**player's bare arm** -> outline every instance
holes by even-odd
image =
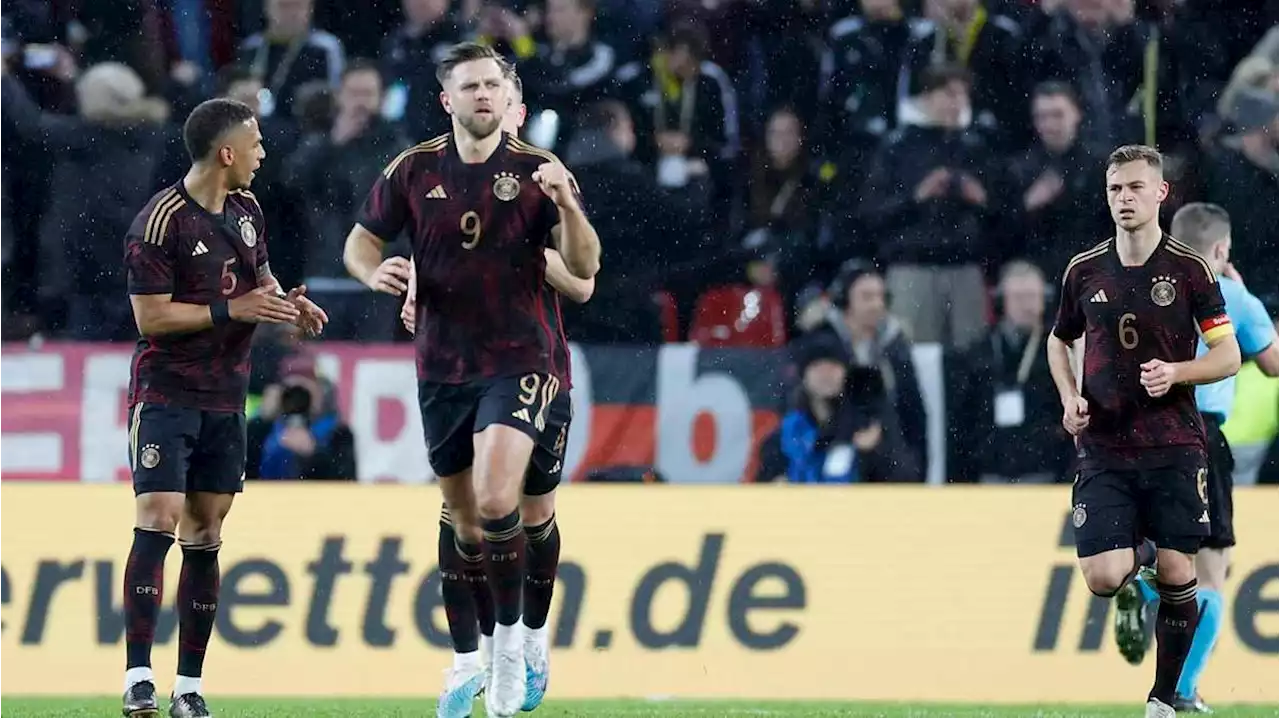
[[[583,304],[590,300],[594,292],[595,286],[595,277],[581,278],[570,272],[562,255],[556,250],[548,248],[544,250],[546,262],[545,280],[562,295],[579,304]]]
[[[164,294],[131,295],[131,303],[140,334],[147,336],[194,332],[209,328],[221,321],[220,312],[216,305],[197,305],[172,301],[172,295]],[[226,319],[254,323],[292,323],[298,320],[300,313],[293,304],[276,296],[276,292],[268,288],[262,288],[226,302]]]
[[[356,224],[346,239],[343,256],[344,264],[351,275],[374,291],[400,296],[407,291],[410,280],[410,261],[403,257],[391,257],[384,260],[382,255],[385,241],[360,224]]]
[[[1274,341],[1270,345],[1253,357],[1254,360],[1260,371],[1266,376],[1274,378],[1280,375],[1280,349]]]
[[[559,215],[559,222],[552,230],[553,238],[568,270],[574,276],[581,279],[591,279],[599,272],[601,248],[599,237],[575,196],[573,179],[565,166],[558,162],[549,162],[541,165],[533,175],[542,190],[556,205]]]
[[[1088,405],[1078,388],[1078,383],[1071,362],[1071,345],[1051,333],[1048,339],[1046,352],[1052,378],[1058,391],[1063,408],[1063,427],[1074,436],[1078,435],[1089,425]]]

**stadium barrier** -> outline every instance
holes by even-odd
[[[777,426],[779,408],[785,404],[784,352],[752,349],[704,350],[690,344],[655,347],[573,346],[574,422],[566,449],[565,475],[580,479],[589,468],[616,465],[652,465],[672,481],[697,484],[737,482],[754,478],[757,444]],[[128,481],[126,396],[132,346],[51,342],[38,351],[6,344],[0,364],[5,409],[0,421],[5,450],[0,456],[1,478],[98,482]],[[412,346],[321,343],[314,346],[320,371],[335,383],[342,414],[353,430],[358,458],[358,478],[363,482],[423,483],[432,479],[423,442]],[[928,417],[931,481],[940,484],[944,476],[945,434],[943,410],[941,352],[937,346],[916,347],[915,358]]]
[[[1113,650],[1107,602],[1091,598],[1074,566],[1066,487],[957,487],[942,491],[903,487],[714,487],[574,485],[561,491],[559,514],[565,548],[553,622],[553,697],[653,696],[968,701],[996,703],[1050,701],[1140,701],[1149,686],[1152,664],[1131,668]],[[433,694],[450,657],[435,568],[438,493],[434,487],[250,484],[229,519],[222,554],[223,585],[205,686],[216,694],[393,696]],[[3,684],[7,694],[115,694],[123,661],[120,581],[134,505],[127,486],[9,483],[3,487]],[[1252,486],[1236,493],[1238,548],[1226,595],[1226,627],[1203,683],[1205,694],[1227,702],[1277,702],[1277,490]],[[167,608],[160,621],[156,665],[162,678],[174,671],[176,634],[174,612]],[[174,597],[180,557],[170,552],[165,596]]]

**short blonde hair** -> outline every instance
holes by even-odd
[[[1119,147],[1112,152],[1108,158],[1107,169],[1121,165],[1139,161],[1144,162],[1161,173],[1163,173],[1163,155],[1156,149],[1148,145],[1132,144]]]

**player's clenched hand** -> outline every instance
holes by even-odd
[[[1153,359],[1141,365],[1141,374],[1140,381],[1150,397],[1160,397],[1165,395],[1178,381],[1177,365],[1165,362],[1158,359]]]
[[[365,283],[373,290],[398,296],[402,295],[407,289],[410,278],[410,263],[408,259],[396,256],[388,258],[382,262],[368,278]]]
[[[1080,396],[1076,396],[1066,401],[1063,406],[1064,410],[1062,424],[1069,434],[1076,436],[1080,435],[1089,423],[1088,404],[1086,399]]]
[[[228,301],[228,313],[233,320],[254,323],[292,323],[298,320],[300,312],[290,301],[277,295],[278,287],[273,286],[258,288],[239,297]]]
[[[576,200],[573,193],[573,178],[565,166],[558,162],[548,162],[540,165],[531,177],[537,182],[544,193],[555,202],[558,207],[571,207],[576,206]]]
[[[415,335],[416,305],[415,297],[411,295],[406,298],[401,310],[400,317],[403,325],[410,335]]]

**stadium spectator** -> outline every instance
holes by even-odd
[[[1043,275],[1035,264],[1015,259],[1002,269],[996,297],[1001,310],[999,320],[983,339],[947,358],[947,423],[952,433],[947,463],[949,481],[993,483],[1052,483],[1063,479],[1071,447],[1060,427],[1060,401],[1044,357],[1045,325],[1044,318],[1049,291]]]
[[[736,93],[725,71],[707,59],[707,35],[701,27],[682,23],[658,40],[656,51],[648,62],[636,62],[623,66],[616,75],[620,96],[628,105],[636,130],[636,157],[656,167],[659,185],[666,187],[683,187],[708,173],[721,196],[727,196],[731,168],[739,149],[739,132]]]
[[[267,0],[265,7],[267,25],[264,31],[250,36],[240,45],[239,62],[250,70],[264,85],[259,114],[268,116],[278,113],[288,117],[298,87],[309,81],[322,80],[335,89],[340,81],[344,65],[344,52],[341,42],[333,34],[312,27],[313,0]]]
[[[971,120],[967,117],[963,121],[988,134],[1001,146],[1020,147],[1026,140],[1025,116],[1027,85],[1022,53],[1023,39],[1021,29],[1012,19],[991,12],[981,0],[928,0],[930,22],[914,26],[904,56],[903,77],[900,83],[899,114],[902,121],[914,121],[919,117],[908,101],[926,90],[924,79],[926,71],[932,68],[958,66],[968,69],[971,83]]]
[[[362,284],[350,277],[342,263],[343,244],[368,190],[387,163],[409,144],[395,127],[381,118],[382,82],[376,63],[356,59],[346,68],[336,99],[334,117],[323,132],[306,135],[286,164],[286,180],[293,194],[303,200],[309,229],[305,250],[305,282],[310,296],[326,309],[330,319],[324,337],[337,340],[388,341],[394,336],[399,303],[389,295],[368,296]]]
[[[792,408],[783,417],[779,433],[780,449],[785,459],[785,476],[778,478],[793,483],[854,483],[861,480],[857,455],[858,447],[869,451],[878,443],[881,429],[878,424],[871,424],[851,437],[843,436],[841,430],[850,425],[841,415],[846,409],[844,400],[847,372],[842,346],[830,336],[800,346],[797,362],[801,385],[796,390]]]
[[[618,268],[615,281],[599,284],[594,300],[584,305],[564,305],[566,328],[575,341],[618,341],[651,344],[661,342],[661,324],[648,294],[660,285],[663,265],[672,255],[655,253],[651,238],[658,237],[671,242],[672,249],[691,257],[696,251],[695,219],[706,206],[705,190],[700,197],[694,186],[681,195],[659,189],[650,171],[631,157],[638,140],[627,107],[615,100],[605,100],[581,112],[577,128],[564,156],[582,186],[588,189],[587,201],[597,232],[612,239],[602,244],[602,264]]]
[[[1085,117],[1081,133],[1086,143],[1097,148],[1109,148],[1126,140],[1139,141],[1143,136],[1130,137],[1126,130],[1126,117],[1142,81],[1147,34],[1134,18],[1133,0],[1064,0],[1063,4],[1028,42],[1026,57],[1032,83],[1053,80],[1072,83],[1081,101]]]
[[[525,100],[531,109],[531,133],[540,133],[538,110],[550,110],[556,113],[556,141],[545,143],[554,147],[561,146],[572,135],[574,122],[578,110],[604,97],[609,82],[617,68],[617,55],[612,47],[595,39],[593,32],[596,0],[547,0],[544,24],[546,41],[538,44],[536,55],[520,63],[521,76],[528,89]]]
[[[990,148],[979,134],[963,126],[970,107],[968,73],[959,67],[932,67],[924,73],[919,101],[923,122],[908,125],[888,135],[866,177],[862,210],[868,228],[877,237],[878,257],[889,264],[887,282],[897,301],[894,310],[905,321],[914,341],[963,346],[978,338],[987,324],[984,303],[973,300],[986,292],[981,263],[991,254],[992,242],[989,235],[990,177]]]
[[[441,87],[435,77],[436,63],[448,47],[463,39],[463,33],[455,19],[449,13],[450,0],[402,0],[404,23],[384,39],[380,56],[382,75],[387,85],[387,98],[384,108],[387,119],[401,122],[406,135],[417,140],[424,140],[446,131],[449,126],[449,119],[438,98]]]
[[[1004,250],[1010,254],[1024,256],[1036,263],[1052,285],[1056,285],[1058,276],[1072,256],[1081,250],[1088,239],[1107,236],[1109,218],[1098,198],[1103,196],[1104,178],[1101,170],[1104,158],[1079,140],[1079,131],[1082,115],[1074,90],[1066,83],[1048,82],[1037,86],[1033,94],[1031,110],[1035,139],[1031,147],[1009,163],[1009,191],[1003,193],[1006,205],[1002,212],[1006,236],[1014,241]]]
[[[117,299],[125,294],[124,274],[102,270],[119,263],[123,251],[121,242],[132,220],[127,209],[145,204],[152,192],[151,180],[162,153],[163,139],[159,124],[167,119],[168,107],[161,101],[148,97],[142,80],[127,64],[105,63],[89,68],[76,83],[78,118],[39,118],[39,109],[23,103],[21,94],[6,98],[6,113],[29,113],[29,118],[18,123],[38,130],[37,140],[55,157],[48,208],[42,219],[39,234],[40,279],[39,302],[55,315],[65,312],[65,331],[70,337],[93,340],[128,340],[134,336],[135,328],[131,308]]]
[[[849,368],[845,391],[848,423],[840,429],[849,435],[873,427],[879,427],[879,431],[863,437],[864,449],[860,449],[861,476],[868,481],[923,481],[925,474],[926,441],[925,410],[913,361],[911,344],[897,319],[888,312],[885,280],[874,266],[859,260],[851,260],[842,267],[828,292],[831,305],[826,313],[825,321],[798,342],[800,347],[810,342],[833,342],[842,348]]]
[[[752,161],[748,191],[748,233],[743,244],[750,250],[768,255],[782,274],[784,286],[790,288],[802,286],[811,273],[815,259],[814,232],[827,187],[808,150],[804,126],[798,111],[786,105],[770,114],[766,128],[763,150],[756,153]]]
[[[899,0],[859,0],[861,14],[845,18],[832,25],[828,37],[828,54],[823,63],[824,76],[821,85],[823,118],[821,143],[830,154],[841,155],[849,144],[868,149],[879,143],[880,137],[897,126],[897,82],[911,35],[922,36],[926,31],[925,20],[905,17]]]
[[[1269,93],[1251,90],[1237,92],[1228,114],[1236,133],[1226,137],[1210,150],[1204,173],[1206,200],[1223,206],[1232,218],[1233,254],[1241,267],[1248,267],[1249,288],[1260,298],[1277,293],[1277,242],[1280,235],[1277,174],[1280,163],[1277,147],[1277,99],[1273,88]]]
[[[317,376],[314,361],[308,357],[294,357],[282,363],[280,383],[267,388],[258,415],[249,421],[247,430],[249,445],[246,478],[259,479],[356,480],[357,468],[353,433],[338,414],[332,384]]]

